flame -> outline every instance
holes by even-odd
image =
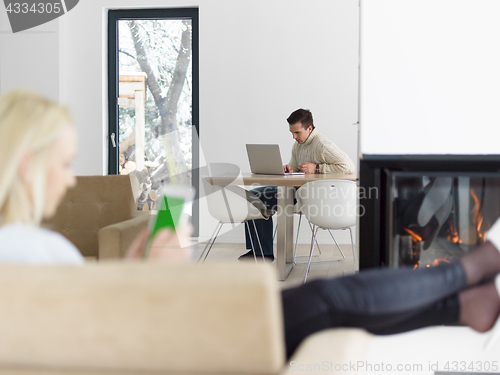
[[[414,266],[413,270],[417,269],[418,268],[420,264],[420,260],[418,260],[416,264]]]
[[[408,228],[404,228],[404,230],[412,236],[413,241],[422,241],[422,237],[417,234],[409,229]]]
[[[474,213],[474,218],[473,220],[476,224],[476,228],[479,240],[483,240],[484,235],[481,232],[481,227],[483,222],[483,218],[481,214],[481,206],[478,198],[473,189],[472,188],[470,193],[475,202]]]
[[[455,244],[461,244],[462,242],[462,241],[459,236],[457,230],[455,229],[452,221],[449,221],[450,225],[447,233],[448,233],[447,239],[451,242]]]
[[[471,189],[470,194],[475,203],[472,214],[472,220],[476,226],[476,230],[478,237],[478,242],[485,242],[485,233],[480,229],[482,228],[484,219],[481,213],[482,208],[478,197],[474,190],[475,189]],[[454,227],[453,223],[450,220],[449,225],[447,240],[455,244],[461,244],[462,242],[459,236],[457,231]]]
[[[434,258],[432,265],[435,266],[436,266],[443,263],[450,263],[450,261],[446,259],[442,258],[436,258],[435,260]]]

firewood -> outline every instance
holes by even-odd
[[[122,169],[120,174],[124,175],[128,175],[132,170],[128,168],[124,168]]]
[[[132,170],[136,170],[136,163],[133,161],[127,161],[124,166],[126,168],[130,169],[132,172]]]
[[[147,202],[150,208],[150,210],[157,210],[159,209],[160,201],[156,200],[157,201],[148,200],[148,202]]]
[[[150,191],[149,196],[152,201],[156,201],[158,197],[157,191],[153,190],[151,190],[151,193]]]
[[[141,202],[145,202],[148,200],[150,191],[151,191],[151,185],[142,184],[141,188],[140,189],[141,193],[139,197],[139,201]]]
[[[142,189],[138,190],[140,191],[138,198],[138,202],[144,203],[146,200],[146,196],[143,190]]]
[[[145,203],[144,204],[142,208],[142,211],[149,211],[149,207],[147,202]]]
[[[131,172],[130,174],[135,176],[139,182],[141,186],[141,189],[144,189],[149,183],[148,181],[149,177],[149,173],[147,169],[144,169],[141,171],[136,170]],[[146,185],[143,186],[144,182]]]
[[[120,166],[124,164],[125,162],[125,160],[124,156],[120,156],[119,159],[119,164]]]

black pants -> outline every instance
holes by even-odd
[[[420,270],[406,269],[388,269],[364,271],[356,275],[333,279],[315,280],[296,288],[282,291],[287,356],[289,357],[306,336],[322,329],[338,327],[359,327],[376,334],[389,334],[402,332],[433,325],[452,325],[457,323],[459,316],[458,292],[466,287],[465,272],[460,262]]]
[[[261,251],[259,244],[262,246],[262,251],[264,255],[273,255],[273,222],[271,218],[267,220],[261,219],[254,220],[255,225],[255,229],[250,221],[249,225],[250,229],[250,232],[246,225],[245,227],[246,249],[252,249],[251,244],[253,243],[255,250],[255,254],[260,257]],[[254,194],[265,204],[268,209],[273,210],[277,210],[277,186],[261,186],[250,191]],[[258,235],[258,239],[255,230],[256,228]]]
[[[258,247],[259,240],[262,247],[262,251],[264,255],[273,255],[273,223],[272,219],[265,220],[263,219],[254,219],[255,227],[260,239],[257,239],[254,228],[252,223],[249,223],[250,229],[250,233],[245,225],[246,249],[251,249],[252,241],[255,248],[255,252],[257,256],[262,255],[259,246]],[[250,191],[254,194],[265,204],[268,209],[277,211],[277,202],[278,188],[275,186],[261,186]],[[296,201],[294,197],[294,205]],[[250,240],[250,235],[252,240]]]

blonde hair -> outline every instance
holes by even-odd
[[[14,90],[0,96],[0,224],[18,222],[37,225],[41,222],[44,210],[45,190],[48,166],[47,157],[52,146],[63,127],[72,123],[71,116],[66,108],[36,93],[24,90]],[[20,165],[26,160],[26,169],[23,177],[20,172]]]

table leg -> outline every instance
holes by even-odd
[[[293,199],[294,193],[294,188],[287,186],[278,186],[278,206],[277,221],[278,225],[277,238],[277,260],[278,276],[280,281],[284,281],[293,267],[293,215],[294,203]]]

